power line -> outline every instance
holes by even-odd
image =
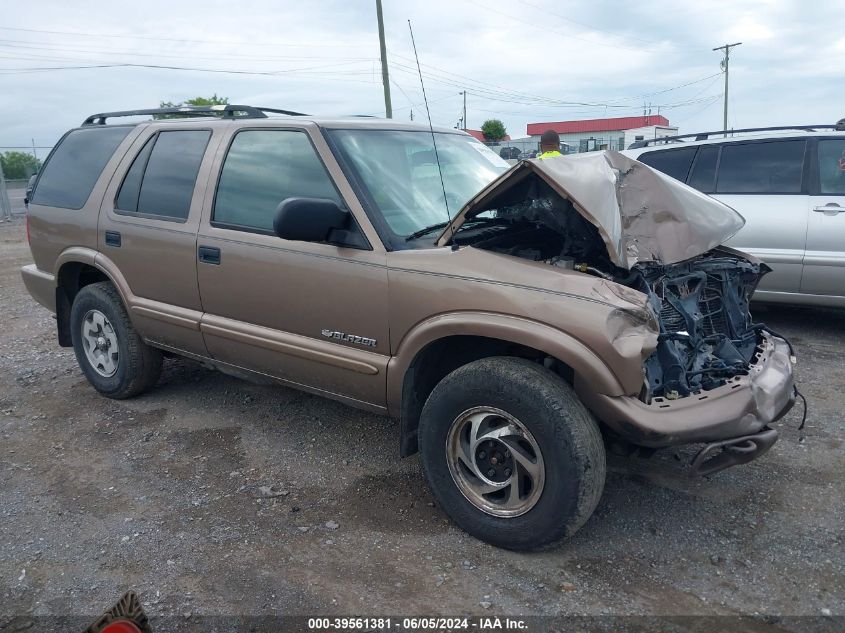
[[[558,100],[545,97],[531,96],[526,96],[476,87],[465,87],[467,93],[488,100],[528,106],[556,107],[565,108],[577,107],[610,108],[625,110],[631,110],[636,106],[603,102],[589,102],[567,101]],[[460,82],[429,73],[423,73],[429,79],[447,85],[459,88],[463,86]],[[409,67],[393,62],[394,71],[411,75],[413,72]]]
[[[524,105],[544,105],[554,107],[612,107],[624,109],[628,106],[618,106],[619,101],[632,101],[682,88],[718,75],[714,75],[645,95],[612,99],[605,102],[565,101],[512,90],[447,71],[427,64],[422,65],[436,72],[426,71],[426,75],[430,80],[457,88],[464,88],[466,82],[471,83],[468,92],[478,97]],[[299,73],[370,61],[374,58],[336,58],[350,61],[325,66],[267,71],[228,69],[210,69],[167,64],[137,64],[129,61],[120,63],[97,63],[69,65],[65,67],[24,68],[0,70],[6,74],[17,74],[101,67],[129,67],[237,74],[271,75],[285,73]],[[176,56],[139,52],[107,51],[88,49],[68,49],[52,46],[29,46],[37,43],[24,40],[0,40],[0,46],[28,48],[47,51],[65,51],[82,54],[88,53],[116,55],[159,57],[165,58]],[[21,29],[10,27],[0,27],[1,30],[54,33],[81,36],[123,37],[116,35],[30,29]],[[265,58],[235,54],[226,57],[249,59],[257,61],[272,61],[276,59],[309,59],[309,57],[289,57]],[[364,75],[370,72],[363,70],[351,70],[341,73],[324,73],[346,77],[352,74]],[[41,56],[39,58],[57,61],[90,61],[65,57]],[[138,39],[171,41],[173,38],[158,38],[139,35]],[[198,57],[191,54],[190,59],[204,60],[222,59],[213,57]],[[413,67],[400,65],[402,71],[413,73]],[[210,42],[215,40],[172,40],[183,42],[191,41],[198,42],[203,41]],[[20,44],[2,44],[6,41],[20,42]],[[27,59],[22,57],[4,56],[8,58]],[[314,57],[314,59],[334,59],[326,57]],[[394,53],[400,59],[410,59]]]
[[[315,43],[297,44],[278,42],[261,42],[237,40],[193,39],[159,37],[124,34],[84,33],[86,32],[47,30],[13,27],[0,27],[0,30],[34,33],[86,37],[92,37],[147,40],[186,43],[226,44],[244,46],[292,47],[307,48],[313,48]],[[349,44],[329,44],[321,42],[319,48],[350,48]],[[359,47],[366,47],[362,43]]]
[[[687,115],[674,123],[677,125],[694,117],[697,116],[711,107],[717,103],[722,96],[721,93],[712,97],[712,101],[700,109],[692,113]]]
[[[257,61],[273,61],[332,60],[372,62],[375,58],[371,57],[338,57],[316,56],[263,56],[231,54],[227,53],[219,56],[200,56],[189,54],[170,55],[161,53],[150,53],[138,51],[125,51],[109,49],[94,49],[68,48],[64,46],[57,46],[24,40],[18,40],[0,39],[0,47],[6,48],[34,50],[49,52],[61,52],[85,54],[99,54],[170,58],[178,58],[183,59],[189,56],[193,59],[217,60],[224,59],[241,59]]]
[[[291,73],[298,73],[307,69],[290,69],[271,71],[255,71],[214,69],[190,67],[143,64],[119,63],[117,64],[105,64],[47,67],[39,67],[4,69],[0,69],[0,74],[21,74],[56,71],[107,68],[132,68],[200,72],[226,74],[279,77]],[[339,78],[332,77],[332,81],[342,81],[371,84],[372,82],[343,78],[349,73],[342,73]],[[332,75],[337,73],[328,73]],[[323,79],[326,77],[317,77]]]
[[[8,68],[0,68],[0,72],[9,71],[39,71],[93,68],[130,67],[145,68],[153,68],[169,70],[189,70],[189,71],[271,76],[289,73],[305,73],[317,75],[336,76],[345,77],[351,75],[368,75],[371,73],[365,70],[325,71],[320,69],[335,68],[349,64],[344,63],[263,71],[253,70],[221,69],[215,69],[152,64],[140,64],[125,62],[115,63],[97,63],[44,67]],[[43,59],[8,56],[0,54],[0,58],[21,60],[48,61]],[[51,61],[78,61],[59,58]]]
[[[425,75],[433,81],[440,81],[448,85],[461,88],[466,82],[477,85],[476,91],[488,85],[496,90],[484,89],[487,94],[495,93],[523,100],[533,100],[545,103],[555,103],[567,106],[573,105],[599,107],[612,106],[621,101],[639,101],[644,98],[684,88],[719,76],[722,73],[714,73],[701,78],[678,85],[652,92],[634,96],[616,98],[601,102],[568,102],[511,90],[499,85],[486,82],[481,82],[473,78],[448,71],[429,64],[420,64],[424,67],[437,72],[425,71]],[[394,57],[411,62],[413,60],[395,52],[390,51]],[[407,66],[401,66],[410,73],[414,68]],[[441,81],[445,79],[449,81]]]

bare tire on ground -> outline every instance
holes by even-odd
[[[83,287],[76,296],[71,309],[70,322],[72,341],[77,360],[87,379],[98,392],[110,398],[121,399],[136,396],[153,387],[160,377],[162,366],[162,353],[144,343],[132,325],[119,295],[110,282],[100,282]]]
[[[438,503],[460,527],[477,538],[500,547],[515,550],[530,550],[550,546],[576,532],[592,514],[603,491],[606,467],[602,436],[595,420],[563,379],[539,364],[513,357],[493,357],[472,362],[450,373],[434,389],[423,408],[419,428],[419,441],[424,475]]]

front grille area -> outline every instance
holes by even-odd
[[[710,336],[714,334],[721,334],[730,335],[724,313],[720,279],[710,279],[699,294],[698,311],[702,315],[701,324],[703,336]],[[682,314],[666,297],[671,294],[675,299],[680,299],[677,287],[667,284],[664,288],[664,293],[660,313],[660,320],[667,332],[687,331],[687,322]]]
[[[667,332],[675,332],[686,329],[686,323],[680,312],[664,297],[662,303],[660,314],[660,321]]]
[[[700,311],[703,316],[703,332],[705,336],[709,336],[713,334],[722,334],[729,335],[727,324],[724,313],[721,289],[721,284],[717,281],[710,280],[702,291],[699,302],[699,307]]]

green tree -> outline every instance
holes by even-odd
[[[169,108],[185,106],[202,106],[225,105],[229,104],[229,100],[228,97],[218,97],[216,93],[210,97],[197,97],[177,103],[161,101],[159,106],[162,108]],[[154,118],[159,119],[176,118],[174,115],[155,115]]]
[[[22,180],[27,179],[38,171],[42,162],[29,153],[16,151],[10,151],[0,154],[0,164],[6,179],[13,180]]]
[[[499,119],[488,119],[481,125],[481,131],[485,139],[489,141],[501,141],[507,134],[504,124]]]

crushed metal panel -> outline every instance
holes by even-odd
[[[629,269],[638,262],[652,261],[668,264],[681,262],[706,252],[728,240],[745,225],[742,216],[730,207],[646,165],[614,151],[602,151],[542,160],[522,161],[494,181],[468,202],[439,237],[437,245],[445,245],[466,218],[486,209],[485,204],[534,173],[550,185],[555,191],[572,202],[579,213],[596,226],[606,245],[611,261],[621,267]]]

